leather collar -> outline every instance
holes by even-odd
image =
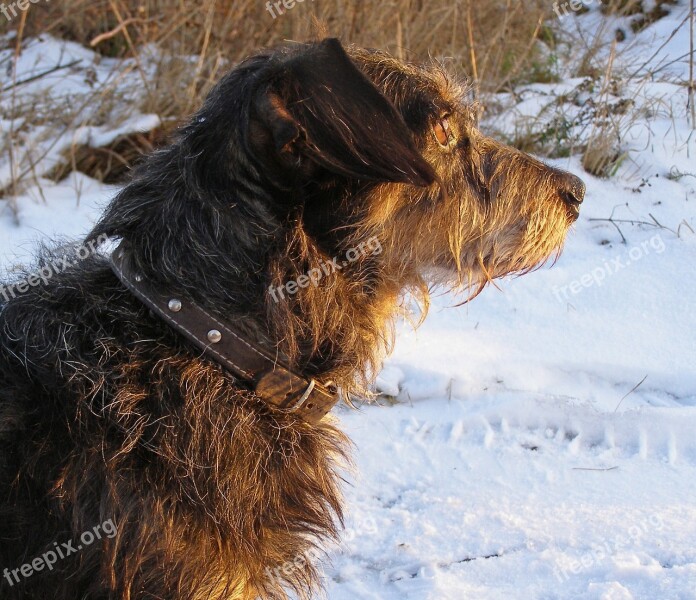
[[[239,378],[246,381],[261,399],[277,408],[296,413],[309,423],[316,424],[332,410],[341,396],[333,384],[324,384],[298,374],[242,335],[229,323],[221,320],[190,300],[161,290],[134,269],[132,257],[125,239],[111,255],[111,268],[127,289],[154,313],[176,331],[200,349],[205,356],[215,361]]]

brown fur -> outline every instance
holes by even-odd
[[[382,53],[351,49],[349,59],[336,42],[291,45],[250,58],[225,77],[169,148],[149,156],[91,234],[128,238],[140,272],[173,294],[193,300],[238,325],[305,374],[338,383],[348,394],[364,394],[390,345],[405,291],[415,292],[427,303],[429,285],[443,284],[475,293],[495,278],[532,269],[558,253],[584,193],[580,180],[483,136],[475,126],[476,108],[467,101],[467,91],[437,66],[408,66]],[[151,315],[114,277],[104,259],[96,255],[0,307],[0,567],[13,569],[110,518],[119,532],[12,586],[0,578],[0,597],[9,600],[220,600],[287,599],[287,587],[306,599],[321,586],[314,561],[300,560],[336,534],[341,512],[339,473],[348,442],[329,418],[316,427],[262,402],[250,389]],[[364,254],[341,270],[276,302],[268,292],[375,237],[383,252]],[[433,131],[449,115],[451,143],[440,145]]]
[[[400,304],[406,292],[420,300],[424,319],[429,305],[429,289],[435,284],[469,292],[470,299],[496,278],[529,272],[560,254],[569,227],[577,217],[559,196],[566,188],[582,196],[585,186],[575,177],[547,166],[532,157],[484,136],[476,127],[477,106],[469,100],[469,87],[451,76],[437,62],[426,66],[405,64],[384,53],[353,48],[350,55],[404,115],[408,125],[417,130],[419,150],[438,175],[439,185],[415,190],[412,185],[385,183],[351,197],[349,201],[364,209],[343,225],[343,240],[336,253],[358,245],[361,240],[377,238],[385,249],[377,276],[370,269],[372,258],[368,257],[351,271],[352,278],[330,278],[299,292],[291,303],[269,303],[270,319],[287,355],[302,355],[301,345],[311,341],[313,351],[326,345],[339,345],[345,364],[328,371],[328,377],[342,385],[343,389],[362,397],[369,395],[370,377],[379,370],[382,358],[391,351],[394,319],[408,309]],[[274,286],[295,279],[328,256],[307,234],[305,224],[299,221],[285,253],[272,268]],[[467,155],[441,151],[431,136],[429,119],[420,132],[408,114],[415,92],[449,114],[454,134],[467,137]],[[371,290],[369,294],[354,293],[362,288]],[[370,279],[368,289],[360,276]]]

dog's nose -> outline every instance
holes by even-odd
[[[579,205],[583,202],[585,194],[586,188],[585,184],[580,178],[568,173],[569,174],[564,174],[559,191],[562,200],[570,206],[579,210]]]

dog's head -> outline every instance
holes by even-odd
[[[242,315],[287,355],[343,382],[374,369],[404,289],[427,295],[428,284],[444,283],[480,289],[493,278],[534,268],[559,251],[584,195],[584,186],[579,179],[487,138],[476,127],[476,108],[467,98],[467,91],[439,68],[407,65],[385,54],[354,48],[345,51],[339,42],[331,39],[316,43],[287,45],[257,54],[238,65],[215,86],[202,107],[180,131],[174,143],[145,160],[92,233],[128,238],[141,273],[224,314]]]
[[[377,237],[385,251],[378,258],[394,288],[446,282],[480,287],[494,278],[530,270],[560,251],[568,228],[577,218],[585,190],[582,180],[484,136],[476,127],[476,107],[468,98],[468,91],[441,68],[405,64],[384,53],[353,48],[346,51],[336,39],[314,43],[289,45],[259,53],[243,62],[220,81],[197,114],[181,130],[176,144],[146,161],[96,231],[140,239],[150,264],[160,262],[159,273],[175,263],[182,236],[233,248],[236,269],[240,250],[258,256],[258,242],[268,247],[279,240],[278,226],[301,223],[302,234],[319,248],[324,257],[339,256],[362,241]],[[202,234],[211,226],[215,230],[209,241]],[[199,222],[197,231],[179,229]],[[265,266],[258,263],[253,270],[260,274]],[[275,250],[285,252],[282,240]]]
[[[423,67],[405,64],[384,53],[353,48],[346,52],[335,39],[268,54],[268,64],[259,74],[250,97],[248,129],[244,134],[256,170],[273,181],[277,192],[275,200],[277,210],[295,210],[299,203],[309,232],[329,246],[336,242],[330,232],[351,222],[362,228],[362,235],[376,236],[385,248],[381,261],[409,262],[423,279],[482,286],[493,278],[532,269],[559,251],[569,227],[577,218],[585,187],[579,178],[546,165],[532,157],[484,136],[476,127],[476,107],[468,98],[468,90],[438,67]]]

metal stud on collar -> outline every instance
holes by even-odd
[[[212,343],[215,344],[219,343],[222,339],[222,335],[220,331],[214,329],[210,331],[209,331],[207,335],[208,340]]]
[[[128,250],[126,243],[122,241],[122,246],[112,254],[112,271],[129,291],[157,316],[162,318],[172,329],[201,350],[207,359],[216,362],[240,380],[248,382],[256,395],[271,406],[294,413],[310,424],[318,424],[340,400],[339,392],[331,382],[325,383],[313,380],[302,373],[298,373],[282,362],[282,358],[267,352],[263,339],[247,340],[242,332],[237,332],[234,324],[220,321],[189,299],[183,300],[176,292],[158,289],[158,284],[133,268],[135,261]]]

